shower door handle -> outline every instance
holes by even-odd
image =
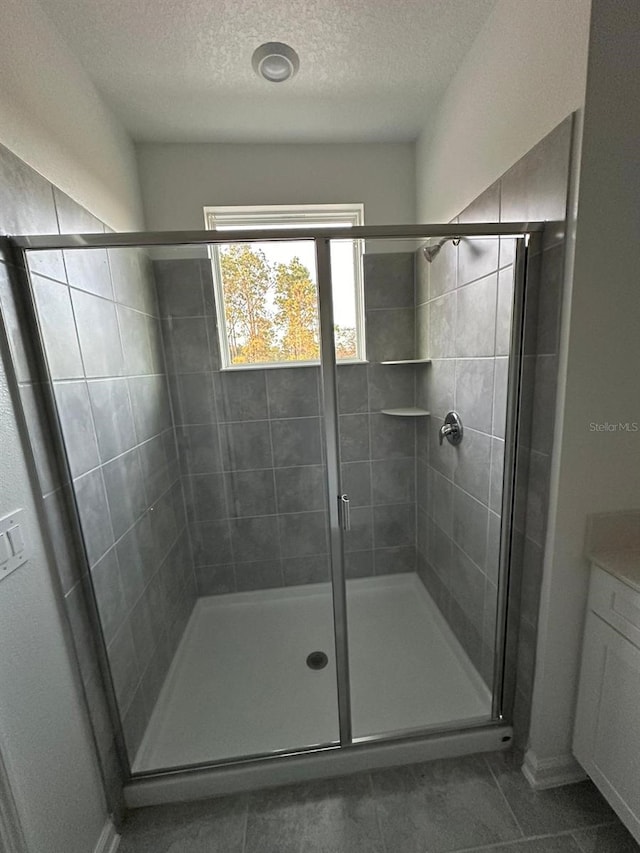
[[[351,531],[350,506],[350,502],[347,494],[343,494],[338,497],[341,526],[344,531]]]

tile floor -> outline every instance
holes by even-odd
[[[366,853],[441,853],[445,851],[498,853],[639,853],[640,849],[589,781],[543,792],[532,792],[511,755],[503,753],[457,758],[186,804],[147,808],[131,812],[125,821],[119,853]]]

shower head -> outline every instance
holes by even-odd
[[[460,237],[445,237],[436,244],[432,246],[426,246],[422,247],[423,254],[427,262],[431,263],[440,251],[443,246],[449,241],[453,241],[454,245],[458,245],[460,241]]]

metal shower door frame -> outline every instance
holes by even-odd
[[[238,757],[134,774],[124,745],[124,736],[94,597],[90,610],[95,632],[100,640],[102,668],[106,667],[105,680],[121,765],[129,779],[140,779],[254,763],[346,748],[361,749],[369,746],[484,728],[508,721],[510,709],[505,707],[505,700],[514,690],[506,683],[516,675],[505,666],[509,657],[507,624],[513,493],[522,365],[524,293],[529,238],[538,239],[544,228],[544,222],[440,224],[406,226],[356,226],[345,228],[227,231],[132,232],[65,235],[32,235],[7,238],[12,250],[20,253],[29,291],[26,301],[30,325],[39,332],[39,320],[30,278],[27,256],[28,251],[100,248],[144,248],[178,246],[202,246],[240,242],[314,240],[318,279],[322,379],[329,505],[331,572],[340,743]],[[457,722],[435,728],[404,730],[353,739],[350,698],[348,633],[343,531],[339,505],[341,491],[336,360],[333,332],[333,304],[330,251],[332,240],[403,239],[420,241],[454,235],[464,238],[517,238],[517,245],[514,279],[513,325],[510,356],[503,500],[503,520],[501,541],[496,638],[496,651],[491,720],[472,721],[462,725]],[[68,467],[68,462],[54,396],[51,390],[45,401],[56,424],[56,449]],[[41,374],[52,388],[44,342],[38,333],[36,357]],[[83,533],[74,499],[74,524]]]

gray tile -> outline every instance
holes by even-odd
[[[415,453],[415,419],[389,416],[381,414],[372,414],[370,419],[371,429],[371,459],[393,459],[411,456]]]
[[[95,467],[99,464],[98,450],[86,384],[82,382],[73,382],[69,383],[55,383],[55,396],[67,453],[69,460],[72,476],[76,477]]]
[[[235,576],[235,570],[234,565],[218,565],[216,566],[201,566],[196,569],[197,587],[198,595],[203,596],[231,593],[236,591]]]
[[[139,680],[139,672],[130,625],[126,620],[107,648],[113,683],[120,712],[124,714],[129,707]]]
[[[501,519],[499,515],[493,512],[489,512],[488,536],[487,541],[487,554],[485,572],[490,581],[496,586],[498,582],[500,551]]]
[[[430,298],[435,298],[454,289],[457,284],[458,252],[458,247],[450,241],[443,246],[437,256],[437,260],[428,265],[423,259],[418,259],[417,263],[423,263],[428,266],[429,274],[429,284]]]
[[[137,524],[120,539],[116,545],[121,581],[126,600],[131,604],[138,598],[155,572],[159,558],[154,538],[151,520],[148,513],[139,520]]]
[[[148,716],[144,692],[141,685],[140,685],[134,694],[128,710],[122,719],[122,723],[125,742],[129,756],[133,758],[135,756],[143,738],[148,720]]]
[[[493,435],[502,438],[505,436],[508,383],[508,378],[509,358],[495,358],[495,375],[493,399],[493,424],[492,429]]]
[[[426,408],[439,419],[443,419],[447,413],[455,408],[455,371],[456,361],[452,359],[438,359],[433,361],[430,366],[426,368],[427,376],[427,393]]]
[[[115,300],[120,303],[157,317],[158,309],[151,266],[146,250],[127,247],[128,248],[107,249]]]
[[[453,483],[433,468],[428,468],[428,512],[436,523],[447,535],[451,537],[453,526]]]
[[[406,307],[414,307],[414,254],[409,252],[365,253],[363,257],[365,305],[367,309]]]
[[[86,376],[120,376],[124,370],[124,364],[120,336],[115,307],[113,303],[99,297],[76,290],[72,290],[71,294],[79,342]]]
[[[491,433],[493,402],[494,380],[494,358],[466,358],[456,360],[455,391],[455,410],[459,413],[465,427],[487,433]]]
[[[173,427],[168,389],[165,377],[160,375],[153,376],[133,377],[128,379],[134,421],[137,439],[141,442]]]
[[[414,545],[389,548],[376,548],[374,551],[374,557],[375,575],[380,576],[399,573],[414,572],[416,569],[416,550]]]
[[[328,521],[326,512],[305,512],[293,514],[280,515],[278,519],[282,557],[287,558],[323,554],[328,551]]]
[[[75,378],[83,376],[83,366],[75,327],[69,288],[61,284],[34,275],[33,280],[33,288],[49,369],[53,379]]]
[[[490,755],[489,762],[493,773],[525,835],[535,835],[583,828],[616,820],[614,814],[592,783],[587,781],[548,790],[535,791],[530,787],[510,754],[503,755],[498,753]]]
[[[186,489],[188,509],[191,517],[197,521],[219,520],[229,516],[225,491],[225,474],[200,474],[189,477]]]
[[[414,357],[415,351],[415,312],[413,308],[397,308],[391,309],[368,310],[365,317],[367,354],[368,359],[373,362],[392,360],[410,359]]]
[[[221,425],[220,432],[223,464],[224,470],[253,470],[273,467],[269,422],[265,420],[253,422],[239,422]]]
[[[564,265],[564,244],[560,245],[548,250],[543,253],[539,282],[539,291],[537,311],[537,354],[553,354],[558,352],[559,346],[559,333]]]
[[[110,514],[116,539],[126,532],[142,514],[147,506],[144,485],[144,480],[137,450],[133,450],[103,465],[103,472]]]
[[[62,586],[62,590],[65,595],[74,587],[79,580],[83,569],[80,547],[71,520],[71,490],[68,486],[63,489],[59,489],[44,498],[43,505],[51,538],[56,567]]]
[[[379,460],[372,462],[372,489],[374,505],[405,503],[410,503],[414,501],[416,492],[415,485],[415,459],[411,457],[403,459]]]
[[[276,559],[280,559],[280,545],[278,535],[278,518],[274,516],[233,519],[229,522],[234,557],[237,562],[249,562]],[[288,553],[287,556],[297,556],[297,553]]]
[[[341,467],[342,479],[342,489],[348,495],[351,507],[368,506],[372,505],[371,480],[371,464],[366,461],[361,462],[343,463]]]
[[[537,626],[542,579],[544,554],[541,547],[526,537],[524,541],[522,572],[520,607],[521,618],[526,620]]]
[[[495,782],[481,757],[471,756],[447,761],[440,760],[384,772],[372,774],[380,823],[387,849],[403,853],[422,853],[426,850],[438,852],[508,841],[520,837],[520,832]]]
[[[123,372],[127,375],[141,375],[157,373],[164,373],[164,363],[153,360],[147,332],[148,326],[148,317],[138,311],[118,305],[117,311],[123,350],[124,366]]]
[[[418,306],[416,310],[416,328],[415,332],[416,338],[416,345],[415,354],[416,358],[427,358],[431,357],[430,352],[430,304],[424,304]]]
[[[207,318],[170,318],[162,320],[163,336],[167,350],[168,363],[172,372],[181,373],[200,372],[217,368],[210,351],[208,329],[212,325]]]
[[[136,445],[136,435],[132,410],[127,383],[126,379],[111,379],[89,382],[88,387],[101,461],[106,461],[130,449]]]
[[[368,777],[363,774],[342,779],[302,784],[259,792],[251,796],[247,828],[245,853],[345,853],[385,853],[378,826],[375,801],[372,795]]]
[[[610,825],[574,832],[573,835],[582,853],[638,853],[640,846],[621,823],[615,823]]]
[[[284,467],[302,465],[314,465],[322,462],[321,425],[320,419],[315,417],[271,421],[271,428],[274,462],[275,467]]]
[[[18,278],[15,269],[7,267],[4,263],[0,262],[0,303],[4,325],[11,353],[12,361],[18,382],[31,381],[36,375],[35,359],[33,349],[33,343],[25,333],[27,323],[23,306],[18,294],[20,287],[19,282],[12,282],[12,278]]]
[[[371,507],[355,507],[350,511],[351,529],[344,533],[344,544],[345,552],[362,551],[370,551],[373,547],[373,511]],[[373,567],[370,573],[373,574]]]
[[[482,570],[486,562],[486,551],[488,516],[488,508],[458,488],[454,488],[454,529],[453,540]]]
[[[374,540],[376,549],[389,547],[414,545],[415,541],[415,504],[398,504],[386,506],[377,506],[373,508]]]
[[[75,492],[85,545],[90,565],[95,564],[111,545],[114,539],[106,493],[101,469],[96,469],[77,479],[74,484]]]
[[[320,414],[319,398],[319,367],[293,367],[291,368],[282,368],[265,371],[269,409],[269,417],[273,419],[282,418],[296,418],[310,416],[316,416]]]
[[[497,295],[497,274],[489,276],[456,291],[457,300],[456,343],[456,356],[461,357],[470,357],[475,358],[493,355],[495,346],[495,326]]]
[[[448,591],[450,588],[452,579],[453,565],[453,543],[450,537],[434,522],[429,518],[426,523],[427,539],[427,557],[428,561],[442,580]],[[421,517],[419,525],[424,526],[424,521]]]
[[[564,220],[566,213],[568,174],[571,143],[571,117],[568,117],[514,165],[502,178],[502,202],[501,219],[505,222],[513,221]]]
[[[215,422],[216,418],[215,411],[212,375],[208,373],[195,373],[191,374],[183,374],[176,378],[179,400],[179,406],[175,408],[177,422],[184,424],[209,424]]]
[[[354,579],[362,577],[372,577],[375,573],[374,550],[365,550],[361,551],[345,552],[344,558],[345,577],[348,579]]]
[[[156,436],[139,446],[140,463],[142,469],[146,494],[149,504],[153,504],[171,485],[172,478],[165,450],[165,442],[162,436]]]
[[[323,510],[327,509],[326,486],[326,472],[323,465],[275,469],[275,477],[278,513],[286,513],[317,510]]]
[[[500,270],[498,277],[498,292],[496,322],[496,332],[495,355],[509,355],[510,351],[513,302],[513,284],[514,268],[510,266]]]
[[[124,619],[126,612],[124,595],[121,587],[119,566],[115,549],[112,549],[92,567],[91,576],[102,629],[106,644],[110,643]]]
[[[340,415],[339,420],[340,457],[342,462],[348,462],[368,460],[370,455],[369,416],[365,414],[354,414],[350,415]]]
[[[268,419],[268,413],[265,374],[263,370],[255,371],[223,372],[215,376],[216,402],[218,417],[220,421],[250,421]]]
[[[234,472],[225,474],[226,490],[230,517],[269,515],[276,513],[276,499],[274,483],[274,473],[272,469],[261,469],[263,470]]]
[[[337,365],[337,379],[338,409],[340,414],[359,413],[367,412],[369,407],[368,400],[368,394],[367,365],[343,365]]]
[[[490,483],[491,447],[491,437],[471,429],[465,429],[463,441],[457,448],[458,459],[454,474],[454,483],[484,504],[488,504]]]
[[[283,579],[281,563],[279,559],[277,560],[236,563],[235,570],[237,592],[262,589],[279,588],[283,587]]]
[[[282,569],[284,584],[286,586],[294,586],[312,583],[324,583],[329,581],[330,573],[330,568],[329,557],[324,555],[318,555],[314,556],[288,558],[282,560]]]
[[[56,187],[53,187],[53,191],[60,234],[89,233],[104,233],[104,228],[101,222],[80,204]],[[55,233],[59,230],[54,228]]]
[[[63,251],[64,262],[68,282],[71,286],[109,299],[113,299],[112,285],[107,253],[105,249],[93,248],[95,249],[72,249]]]
[[[433,359],[440,358],[448,358],[456,355],[456,319],[457,297],[454,291],[435,299],[429,303],[430,314],[429,351],[429,357]]]
[[[484,612],[485,576],[479,568],[454,544],[453,551],[453,563],[451,577],[450,591],[453,599],[464,614],[475,630],[478,637],[482,638]]]
[[[462,286],[479,279],[492,273],[498,269],[499,240],[495,238],[488,239],[476,238],[463,238],[458,249],[458,285]]]
[[[205,312],[199,258],[190,259],[166,259],[153,261],[153,270],[157,289],[159,309],[163,317],[186,317],[203,316]]]
[[[246,820],[246,798],[240,795],[233,797],[139,809],[129,813],[124,825],[119,849],[120,853],[173,853],[178,850],[184,853],[243,853],[243,848]]]
[[[498,513],[502,512],[503,478],[504,456],[504,441],[497,438],[492,438],[491,451],[490,485],[489,502],[489,506],[491,510]]]
[[[88,684],[91,679],[97,675],[98,671],[95,631],[89,619],[83,583],[78,583],[65,598],[65,606],[70,625],[80,673],[84,684]]]
[[[214,425],[204,425],[200,426],[186,426],[176,430],[179,452],[184,471],[191,474],[200,473],[214,473],[222,469],[218,436],[218,427]],[[267,430],[267,444],[268,442],[268,428]]]
[[[368,374],[369,394],[370,407],[372,412],[380,409],[410,406],[414,405],[415,383],[415,368],[411,366],[369,364],[367,370]]]
[[[457,461],[457,448],[445,440],[441,445],[439,442],[439,429],[442,423],[438,418],[432,417],[428,419],[427,433],[428,455],[428,461],[430,466],[452,481]]]
[[[498,180],[491,185],[478,196],[458,215],[458,222],[463,223],[495,223],[500,221],[500,181]]]

